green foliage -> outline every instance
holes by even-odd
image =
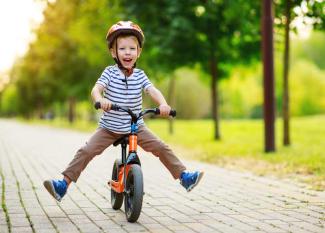
[[[94,0],[90,1],[83,1],[79,6],[77,10],[76,16],[73,21],[69,30],[72,39],[76,44],[78,51],[78,55],[87,61],[93,71],[98,70],[103,70],[103,67],[107,66],[109,57],[108,50],[105,38],[108,29],[111,25],[119,20],[121,16],[120,12],[121,10],[117,1],[99,0]]]
[[[290,74],[291,80],[295,80],[290,83],[291,95],[292,95],[291,100],[292,105],[291,112],[294,115],[308,115],[320,113],[325,113],[325,71],[320,70],[314,65],[309,62],[302,60],[296,63],[295,63]]]
[[[221,82],[220,87],[222,91],[221,98],[221,106],[220,110],[223,117],[232,118],[240,117],[238,118],[246,117],[261,118],[263,113],[263,92],[262,67],[260,63],[247,67],[239,66],[235,67],[230,75],[230,78]],[[291,67],[289,75],[290,79],[290,114],[293,116],[298,116],[314,114],[325,114],[325,70],[320,69],[310,61],[299,59],[301,60],[295,60]],[[282,57],[276,56],[275,64],[276,90],[275,96],[276,102],[277,115],[281,115],[282,105],[282,94],[283,90],[282,81]]]
[[[216,82],[221,78],[227,77],[232,65],[236,63],[248,63],[253,58],[259,56],[260,46],[260,1],[231,0],[225,1],[205,0],[207,1],[195,0],[182,0],[176,1],[172,0],[154,1],[135,0],[131,1],[122,0],[123,5],[126,10],[126,15],[136,19],[144,29],[149,41],[148,45],[150,57],[146,57],[145,61],[148,67],[156,71],[162,69],[168,74],[178,67],[189,66],[199,64],[206,73],[210,73],[211,83],[211,97],[212,115],[217,126],[219,120],[217,112],[218,104]],[[217,140],[220,136],[218,127],[216,127],[215,137]],[[143,11],[143,4],[145,4],[147,10]],[[153,61],[159,61],[157,67]]]
[[[321,0],[312,1],[308,0],[275,0],[275,23],[277,27],[282,27],[286,24],[285,11],[286,5],[289,1],[290,10],[290,14],[291,22],[297,20],[301,22],[306,25],[311,26],[316,29],[323,30],[325,29],[325,16],[324,12],[325,6],[325,1]],[[300,25],[295,24],[291,24],[290,26],[296,33]]]
[[[307,1],[307,3],[306,3],[308,11],[306,12],[306,16],[307,16],[313,20],[315,29],[323,30],[324,32],[325,28],[325,1],[323,0],[319,0],[317,1]]]
[[[17,97],[18,96],[17,91],[17,87],[14,85],[9,85],[2,94],[1,98],[1,102],[0,106],[1,106],[0,112],[5,115],[13,115],[17,112],[19,104],[19,101]]]
[[[213,1],[184,0],[142,1],[92,0],[88,1],[74,0],[58,0],[49,2],[44,14],[44,21],[39,28],[35,30],[35,40],[31,43],[27,54],[21,59],[17,61],[11,72],[11,84],[1,95],[1,112],[8,114],[20,114],[27,116],[40,115],[50,110],[61,116],[68,112],[66,101],[70,96],[81,102],[89,101],[89,93],[94,83],[106,65],[112,63],[107,52],[105,37],[108,27],[117,21],[131,19],[140,23],[146,35],[144,50],[138,65],[146,70],[152,80],[164,80],[179,67],[188,67],[176,72],[176,108],[181,109],[180,116],[185,118],[194,117],[205,117],[211,115],[210,108],[210,83],[208,74],[210,57],[215,54],[219,77],[224,76],[230,77],[229,81],[222,81],[220,90],[221,112],[223,117],[262,117],[261,71],[259,65],[245,66],[236,66],[237,63],[246,63],[253,57],[258,57],[260,46],[260,1]],[[308,41],[294,41],[291,72],[293,76],[292,84],[294,89],[292,95],[292,114],[320,113],[324,106],[322,97],[324,60],[324,33],[314,33]],[[276,62],[277,81],[276,96],[278,110],[282,103],[282,90],[280,77],[282,77],[281,62]],[[167,98],[168,83],[164,83],[162,87]],[[311,60],[317,64],[318,68],[306,62],[300,60]],[[320,6],[315,3],[313,7],[319,12]],[[308,78],[308,72],[312,72],[312,77]],[[194,92],[183,91],[194,88]],[[316,91],[306,91],[309,87]],[[201,67],[199,71],[192,67]],[[304,72],[301,67],[310,71]],[[294,3],[300,5],[301,0]],[[316,99],[316,93],[321,97]],[[301,65],[294,65],[297,61]],[[300,88],[303,84],[307,88]]]
[[[14,81],[19,91],[19,99],[24,99],[29,108],[21,110],[26,113],[31,113],[37,109],[41,112],[44,107],[51,105],[53,100],[57,100],[64,101],[67,96],[83,95],[85,87],[82,82],[84,79],[83,70],[86,66],[85,62],[76,56],[76,48],[74,43],[69,36],[68,31],[69,26],[74,17],[78,1],[59,0],[54,3],[49,3],[44,13],[44,21],[36,32],[36,40],[30,44],[29,50],[23,59],[17,63],[12,75],[18,78]]]
[[[239,66],[233,69],[233,71],[228,79],[221,82],[220,87],[222,91],[221,96],[221,116],[228,118],[235,118],[246,117],[261,118],[262,116],[263,95],[262,82],[261,67],[259,64],[255,64],[255,65],[248,68],[243,66]]]
[[[325,33],[323,32],[317,31],[313,31],[311,35],[308,39],[300,39],[298,38],[294,40],[294,46],[292,49],[292,61],[293,63],[298,60],[304,59],[305,60],[309,60],[316,64],[319,68],[325,70],[325,61],[324,57],[325,51]]]
[[[195,70],[187,68],[181,68],[176,70],[173,77],[176,79],[175,84],[175,102],[173,106],[171,106],[177,110],[177,117],[186,119],[190,119],[205,118],[211,115],[211,108],[210,93],[209,88],[200,81],[200,77],[201,73],[199,70]],[[168,95],[169,79],[165,79],[164,81],[155,84],[163,93],[166,97]]]
[[[96,112],[96,111],[92,105],[90,100],[86,101],[78,102],[76,105],[76,115],[77,119],[81,120],[82,121],[93,121],[95,117],[94,116]]]
[[[54,102],[59,103],[63,106],[65,101],[71,97],[81,100],[88,99],[91,87],[106,65],[107,48],[105,42],[105,36],[109,22],[109,18],[106,9],[111,6],[114,10],[114,1],[95,0],[91,1],[69,0],[58,0],[54,2],[47,2],[47,7],[44,12],[44,21],[35,32],[36,40],[31,43],[28,51],[22,60],[18,61],[13,69],[14,85],[16,85],[18,99],[24,99],[25,104],[20,106],[18,112],[26,115],[30,115],[36,112],[41,113],[55,105]],[[110,12],[114,14],[116,10]]]
[[[214,0],[202,1],[195,0],[189,1],[175,1],[171,0],[157,1],[142,1],[144,0],[127,1],[121,0],[122,4],[126,11],[126,15],[140,23],[144,30],[146,37],[145,49],[149,50],[145,59],[147,66],[156,70],[163,69],[167,71],[172,71],[178,67],[200,63],[206,72],[210,72],[210,64],[212,55],[216,57],[219,71],[218,75],[222,77],[225,73],[229,71],[228,63],[248,62],[251,57],[258,56],[260,47],[260,28],[259,24],[260,14],[260,1],[212,1]],[[143,4],[145,4],[147,10],[143,11]]]

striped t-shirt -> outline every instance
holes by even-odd
[[[122,72],[117,65],[105,67],[105,69],[96,83],[101,85],[105,88],[104,91],[104,98],[108,99],[111,103],[120,105],[121,106],[129,108],[134,112],[138,114],[142,109],[142,90],[146,90],[150,86],[152,85],[150,81],[146,75],[142,70],[135,68],[132,75],[127,78],[127,82],[125,82],[125,76]],[[108,112],[104,112],[99,122],[99,126],[107,129],[113,132],[123,134],[130,133],[131,123],[131,118],[129,114],[123,111],[115,111],[111,110]],[[143,125],[144,123],[143,118],[138,119],[138,125]]]

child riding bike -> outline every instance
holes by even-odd
[[[43,183],[48,192],[57,200],[60,201],[66,193],[71,181],[76,182],[80,175],[87,165],[96,155],[100,155],[104,150],[124,135],[130,133],[130,125],[131,117],[125,112],[111,110],[112,103],[125,107],[130,108],[133,112],[138,113],[142,111],[142,91],[149,95],[159,107],[161,116],[168,116],[171,110],[164,97],[158,89],[154,87],[144,72],[140,69],[136,68],[136,62],[141,53],[144,41],[144,34],[139,26],[130,21],[120,21],[109,28],[106,38],[110,54],[117,64],[106,67],[94,86],[91,93],[92,98],[94,102],[99,102],[101,107],[104,111],[99,123],[99,127],[84,146],[78,150],[73,159],[62,173],[64,177],[62,180],[47,180]],[[138,120],[138,145],[146,151],[150,152],[159,158],[172,175],[174,179],[179,179],[181,184],[187,191],[191,191],[199,182],[204,174],[200,171],[188,172],[183,164],[174,154],[172,150],[146,127],[142,118]]]

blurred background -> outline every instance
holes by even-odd
[[[324,189],[325,171],[324,141],[325,137],[325,5],[323,0],[272,0],[273,39],[276,127],[276,149],[271,155],[263,152],[263,65],[261,48],[262,44],[262,1],[248,0],[204,0],[180,1],[166,0],[155,1],[137,0],[132,1],[118,0],[23,0],[1,0],[0,5],[0,117],[27,121],[88,130],[95,129],[99,114],[94,110],[90,96],[91,89],[105,67],[114,63],[108,52],[105,37],[108,27],[120,20],[132,20],[141,26],[146,37],[143,52],[136,66],[145,70],[150,79],[164,94],[171,106],[177,110],[177,121],[151,120],[146,124],[184,156],[227,166],[252,170],[262,175],[269,172],[295,176],[304,175],[304,179],[310,181],[314,188]],[[283,124],[281,119],[284,111],[288,111],[291,124],[290,131],[291,139],[289,143],[283,143]],[[148,98],[144,98],[144,107],[154,107]],[[283,81],[287,79],[290,86],[286,89]],[[290,100],[283,99],[286,94]]]

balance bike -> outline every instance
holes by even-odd
[[[111,110],[127,112],[131,117],[131,132],[117,140],[112,144],[115,146],[121,145],[121,159],[116,159],[113,166],[111,179],[108,183],[111,189],[111,204],[113,209],[117,210],[121,208],[124,199],[125,214],[128,221],[131,222],[136,222],[140,215],[141,211],[144,192],[143,191],[143,177],[140,160],[137,154],[137,135],[138,127],[137,122],[142,116],[151,113],[159,115],[161,111],[157,108],[151,109],[146,109],[137,114],[134,113],[128,108],[123,107],[112,103]],[[169,115],[176,117],[176,111],[172,109]],[[95,106],[96,110],[100,108],[100,103],[96,101]],[[127,145],[129,146],[128,151],[128,156],[126,153],[127,149]]]

